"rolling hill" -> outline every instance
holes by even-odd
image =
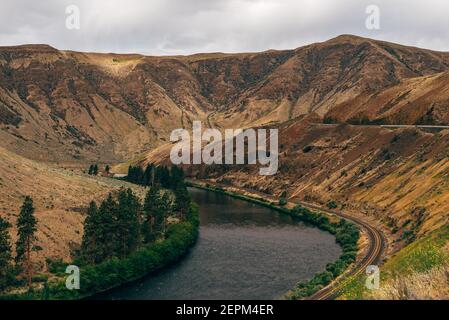
[[[223,128],[252,126],[285,121],[314,112],[322,118],[347,121],[367,118],[376,121],[411,123],[445,123],[445,97],[441,90],[447,75],[441,73],[449,70],[449,54],[345,35],[327,41],[291,50],[278,51],[272,50],[259,53],[229,54],[216,53],[169,57],[153,57],[134,54],[105,54],[62,51],[46,45],[28,45],[12,47],[0,47],[0,145],[28,158],[49,162],[86,162],[100,159],[104,162],[115,162],[128,159],[168,141],[170,132],[176,128],[189,128],[193,120],[198,119],[209,125]],[[442,94],[440,99],[431,102],[433,94],[437,90]],[[415,103],[419,103],[419,110],[415,110]]]

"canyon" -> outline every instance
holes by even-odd
[[[279,172],[272,176],[260,176],[255,165],[238,166],[234,165],[186,166],[187,172],[198,179],[260,191],[274,196],[324,205],[332,201],[342,210],[374,220],[384,228],[395,250],[448,224],[449,214],[449,131],[414,128],[385,128],[380,125],[449,125],[449,54],[348,35],[343,35],[330,40],[290,50],[269,50],[264,52],[235,54],[209,53],[186,56],[158,57],[130,54],[85,53],[59,50],[46,45],[28,45],[0,48],[0,190],[2,194],[0,215],[14,221],[24,196],[31,195],[37,199],[42,245],[50,256],[69,258],[69,249],[80,243],[82,211],[73,201],[81,199],[84,206],[97,195],[102,195],[121,186],[106,179],[89,177],[82,172],[92,163],[110,164],[117,173],[125,173],[130,164],[168,163],[172,146],[170,135],[174,129],[192,130],[193,121],[201,121],[204,126],[222,131],[231,128],[274,128],[279,130]],[[72,231],[65,233],[68,225],[77,225]]]

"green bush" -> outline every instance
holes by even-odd
[[[287,204],[287,200],[284,198],[280,198],[279,203],[280,206],[285,206]]]
[[[42,282],[40,283],[44,282],[47,282],[48,280],[48,275],[42,274],[37,274],[32,277],[33,282],[37,283]]]
[[[334,200],[330,200],[329,202],[328,200],[327,206],[329,209],[333,209],[337,208],[337,204]]]
[[[66,263],[61,259],[53,259],[47,258],[46,261],[50,273],[57,274],[65,273],[66,267],[69,265]]]

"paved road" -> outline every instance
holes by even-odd
[[[373,127],[388,128],[392,129],[409,128],[430,129],[435,129],[442,130],[449,129],[449,126],[439,125],[387,125],[361,125],[347,124],[349,125],[357,127]],[[343,124],[333,124],[315,123],[311,123],[312,126],[332,127],[336,127],[341,125]]]

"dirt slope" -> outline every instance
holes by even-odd
[[[449,166],[449,131],[434,133],[413,129],[397,129],[393,130],[377,127],[362,127],[347,125],[341,125],[337,127],[323,127],[312,125],[319,117],[311,115],[299,120],[293,120],[279,126],[279,172],[273,176],[259,176],[259,166],[219,166],[189,167],[190,173],[200,178],[214,179],[222,183],[244,187],[279,196],[285,191],[288,198],[324,204],[333,199],[343,209],[350,212],[360,212],[375,217],[400,238],[409,241],[449,223],[449,204],[447,191]],[[169,162],[170,145],[152,151],[145,159],[140,164]]]
[[[86,53],[61,51],[45,45],[31,45],[12,47],[0,47],[0,145],[26,157],[43,161],[86,162],[100,158],[104,161],[125,160],[168,141],[170,132],[175,128],[190,127],[192,120],[201,119],[205,124],[220,127],[239,127],[288,120],[314,111],[323,118],[338,105],[337,119],[364,110],[366,99],[379,99],[376,95],[393,86],[402,85],[401,89],[390,89],[398,93],[384,93],[389,96],[396,96],[407,90],[404,80],[419,77],[431,82],[435,74],[449,70],[449,54],[346,35],[293,50],[238,54],[205,54],[171,57],[150,57],[133,54],[126,55]],[[427,122],[445,122],[446,106],[443,96],[433,107],[434,113],[439,115],[425,118]],[[417,113],[405,106],[397,117],[405,122],[416,121],[423,112]],[[387,113],[369,109],[375,119],[398,120]],[[421,105],[431,104],[428,98]],[[408,86],[418,85],[412,80]],[[432,84],[436,90],[443,87]]]
[[[125,183],[103,178],[94,178],[70,171],[50,167],[14,154],[0,147],[0,216],[7,219],[11,224],[15,224],[23,200],[26,195],[32,196],[36,210],[36,216],[38,221],[37,244],[44,249],[35,256],[39,269],[45,268],[44,257],[55,258],[59,257],[69,261],[71,250],[80,244],[83,231],[82,225],[84,218],[84,214],[89,202],[93,200],[97,201],[103,199],[107,193],[128,185]],[[15,227],[10,231],[14,243],[16,239],[16,231]]]
[[[445,72],[433,75],[414,78],[406,80],[397,85],[383,91],[367,96],[360,96],[350,101],[338,105],[325,115],[327,122],[371,123],[396,124],[440,124],[444,125],[449,124],[449,73]]]

